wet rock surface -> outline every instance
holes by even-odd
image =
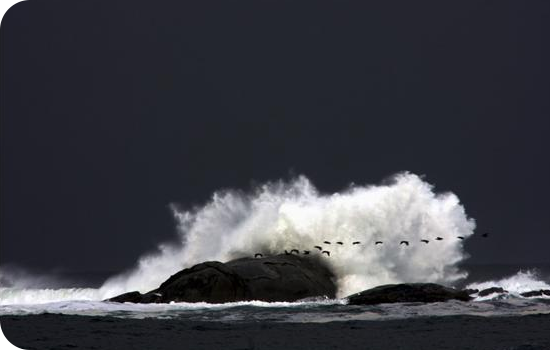
[[[454,289],[431,283],[410,283],[408,284],[395,284],[379,286],[347,297],[349,304],[354,305],[366,305],[386,303],[415,302],[441,302],[451,300],[456,300],[467,301],[471,299],[467,292]]]
[[[490,287],[492,288],[488,288],[481,291],[479,291],[478,296],[482,297],[487,296],[494,293],[504,294],[509,292],[500,287]]]
[[[189,302],[199,302],[220,303],[240,301],[258,300],[271,302],[278,301],[294,301],[305,298],[325,296],[331,298],[335,298],[336,288],[331,271],[316,257],[303,257],[296,255],[278,255],[264,258],[242,258],[225,263],[217,262],[204,262],[174,274],[156,289],[144,294],[137,292],[125,293],[108,300],[115,302],[150,303]]]
[[[550,296],[550,290],[544,290],[540,289],[542,290],[538,290],[521,293],[520,295],[524,297],[537,297],[546,296]]]

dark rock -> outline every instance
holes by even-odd
[[[214,303],[221,303],[234,301],[245,300],[245,287],[243,279],[239,276],[231,269],[224,264],[219,262],[205,262],[183,270],[177,273],[161,284],[159,288],[146,294],[147,295],[153,297],[151,301],[145,300],[142,302],[158,302],[165,303],[173,301],[176,302],[199,302],[204,301]],[[154,298],[155,295],[158,299]]]
[[[466,290],[462,290],[469,295],[471,295],[479,292],[479,290],[477,289],[464,289]]]
[[[543,289],[536,291],[532,291],[521,293],[520,295],[524,297],[532,297],[541,296],[545,295],[550,296],[550,290],[541,290]]]
[[[137,303],[141,301],[143,297],[141,293],[137,291],[132,291],[134,292],[128,292],[112,298],[108,300],[110,301],[117,302],[128,302]]]
[[[537,290],[539,291],[532,291],[521,293],[520,295],[524,297],[530,297],[541,296],[543,295],[542,290]]]
[[[156,289],[142,295],[137,292],[126,293],[108,300],[117,302],[154,303],[183,302],[199,302],[220,303],[251,300],[274,301],[294,301],[305,298],[323,296],[331,298],[335,297],[336,289],[331,271],[318,259],[314,257],[303,257],[296,255],[278,255],[264,258],[246,258],[234,260],[226,263],[216,262],[205,262],[183,270],[173,275]]]
[[[507,293],[509,292],[500,287],[492,287],[483,290],[478,293],[478,296],[482,297],[485,296],[495,293]]]
[[[441,302],[453,299],[467,301],[471,299],[465,291],[458,291],[458,290],[431,283],[413,283],[409,284],[396,284],[379,286],[347,297],[350,305],[367,305],[385,303],[414,302]]]

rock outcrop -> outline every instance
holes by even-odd
[[[467,292],[454,289],[431,283],[411,283],[407,284],[395,284],[378,286],[347,297],[349,305],[368,305],[386,303],[415,302],[422,302],[426,303],[433,302],[441,302],[453,299],[467,301],[471,299]]]
[[[479,291],[478,296],[482,297],[487,296],[494,293],[504,294],[509,292],[500,287],[490,287],[492,288],[488,288],[481,291]]]
[[[217,262],[205,262],[183,270],[173,275],[169,278],[156,289],[144,294],[133,292],[123,294],[108,300],[116,302],[151,303],[187,302],[197,302],[220,303],[240,301],[258,300],[271,302],[280,301],[290,302],[305,298],[325,296],[331,298],[335,297],[336,287],[333,281],[333,276],[329,269],[317,257],[304,257],[296,255],[279,255],[263,258],[242,258],[225,263]]]
[[[520,294],[521,296],[526,297],[539,297],[544,295],[545,296],[550,296],[550,290],[542,290],[541,288],[541,290],[525,292]]]

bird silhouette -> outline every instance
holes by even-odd
[[[308,250],[304,250],[303,253],[305,255],[309,255],[310,253],[310,251]]]
[[[337,241],[339,242],[335,242],[338,243],[336,244],[343,245],[343,242]]]
[[[429,240],[423,239],[422,238],[421,242],[428,244],[429,242]]]
[[[330,244],[332,243],[328,241],[324,241],[324,244]]]
[[[441,237],[437,237],[434,239],[439,241],[444,239]]]
[[[327,254],[325,255],[330,256],[330,251],[322,251],[322,254]]]
[[[483,238],[487,238],[489,235],[489,233],[483,233],[482,236]]]
[[[313,247],[321,251],[322,249],[322,247],[320,246],[315,246]]]
[[[465,239],[464,238],[463,236],[458,236],[457,238],[461,240]]]
[[[401,240],[400,245],[404,244],[408,246],[409,244],[409,242],[407,241],[402,241]]]
[[[260,253],[256,253],[254,256],[255,258],[262,257],[264,256]]]
[[[358,241],[356,241],[351,244],[355,245],[359,244],[362,242]]]
[[[384,243],[381,241],[377,241],[376,240],[375,245],[382,244]]]
[[[299,250],[295,249],[293,249],[289,252],[292,253],[296,252],[294,253],[299,254]]]

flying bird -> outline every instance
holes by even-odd
[[[327,256],[330,256],[330,252],[328,251],[322,251],[322,254],[325,254],[325,252]]]
[[[296,254],[299,254],[299,250],[295,249],[293,249],[289,252],[291,253],[296,252]]]
[[[358,241],[356,241],[351,244],[355,245],[359,244],[362,242]]]
[[[303,254],[306,255],[310,254],[310,251],[309,250],[305,250],[304,249]]]
[[[438,237],[434,239],[437,240],[439,241],[444,239],[442,237]]]
[[[422,238],[421,242],[428,244],[429,242],[429,240],[423,239]]]
[[[343,242],[339,242],[341,241],[335,243],[338,243],[336,244],[343,245]]]
[[[260,253],[256,253],[254,256],[255,258],[262,257],[264,256]]]
[[[330,244],[332,243],[328,241],[324,241],[324,244]]]
[[[375,245],[382,244],[384,243],[381,241],[377,241],[376,240]]]
[[[409,242],[407,241],[402,241],[401,240],[400,245],[404,244],[408,246],[409,246]]]
[[[458,236],[457,238],[461,240],[465,239],[464,238],[463,236]]]
[[[322,247],[320,246],[315,246],[313,247],[321,251],[322,249]]]
[[[487,238],[489,235],[489,233],[484,233],[483,232],[482,237]]]

